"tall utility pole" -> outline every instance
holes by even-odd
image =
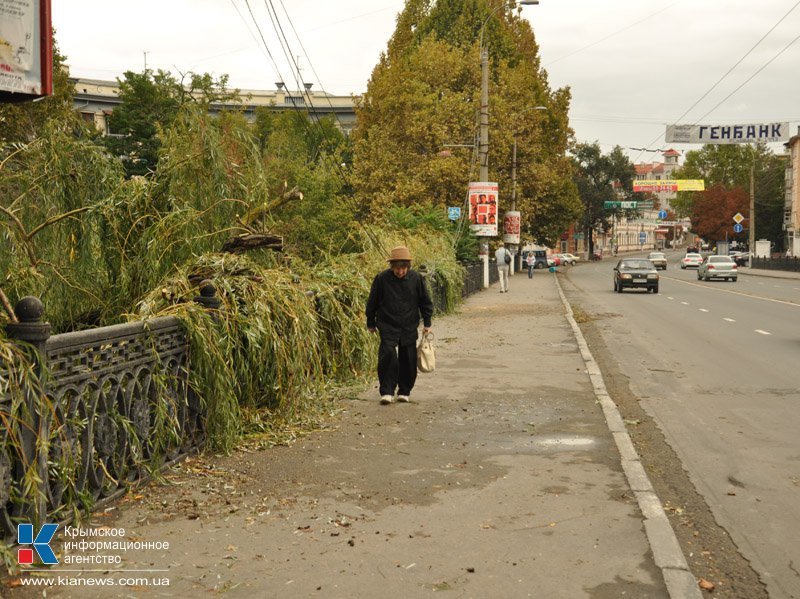
[[[488,49],[481,44],[481,95],[480,118],[479,157],[480,157],[479,180],[485,182],[489,180],[488,169],[488,158],[489,142],[488,138],[489,120],[489,78]]]

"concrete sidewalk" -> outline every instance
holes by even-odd
[[[700,597],[699,591],[602,380],[562,296],[556,275],[538,271],[530,281],[524,273],[512,277],[508,294],[499,294],[496,285],[467,299],[459,314],[433,320],[437,343],[437,372],[419,376],[410,404],[379,405],[376,387],[344,404],[345,411],[334,419],[335,430],[316,432],[288,447],[240,452],[228,458],[191,460],[168,478],[171,485],[152,486],[132,496],[106,518],[99,516],[94,523],[125,529],[126,538],[169,543],[169,551],[127,552],[119,568],[142,571],[158,566],[169,580],[169,588],[147,589],[147,596],[187,597],[222,591],[229,597],[428,597],[447,590],[452,597],[633,598]],[[95,588],[50,587],[48,597],[106,597],[131,595]]]

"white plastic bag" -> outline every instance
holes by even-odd
[[[430,373],[434,371],[435,367],[435,357],[434,336],[430,331],[423,334],[417,348],[417,365],[419,372],[426,373]]]

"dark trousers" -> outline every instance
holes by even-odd
[[[380,395],[394,395],[396,389],[399,395],[410,395],[415,383],[417,375],[416,356],[416,342],[407,343],[393,339],[389,340],[381,338],[378,355],[378,371]]]

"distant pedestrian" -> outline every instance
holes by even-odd
[[[393,403],[396,390],[398,402],[408,402],[417,377],[416,344],[420,319],[423,323],[423,333],[430,331],[432,324],[433,304],[422,277],[418,272],[411,269],[412,256],[405,246],[392,248],[388,261],[390,267],[374,277],[366,307],[367,328],[372,333],[378,332],[380,336],[377,371],[379,379],[380,403],[384,405]]]
[[[536,260],[535,261],[535,256],[533,251],[529,251],[526,257],[526,263],[528,270],[528,275],[529,279],[532,278]]]
[[[498,248],[495,253],[500,285],[500,293],[504,293],[508,292],[508,283],[511,259],[512,259],[510,252],[505,248],[504,243],[500,240]]]

